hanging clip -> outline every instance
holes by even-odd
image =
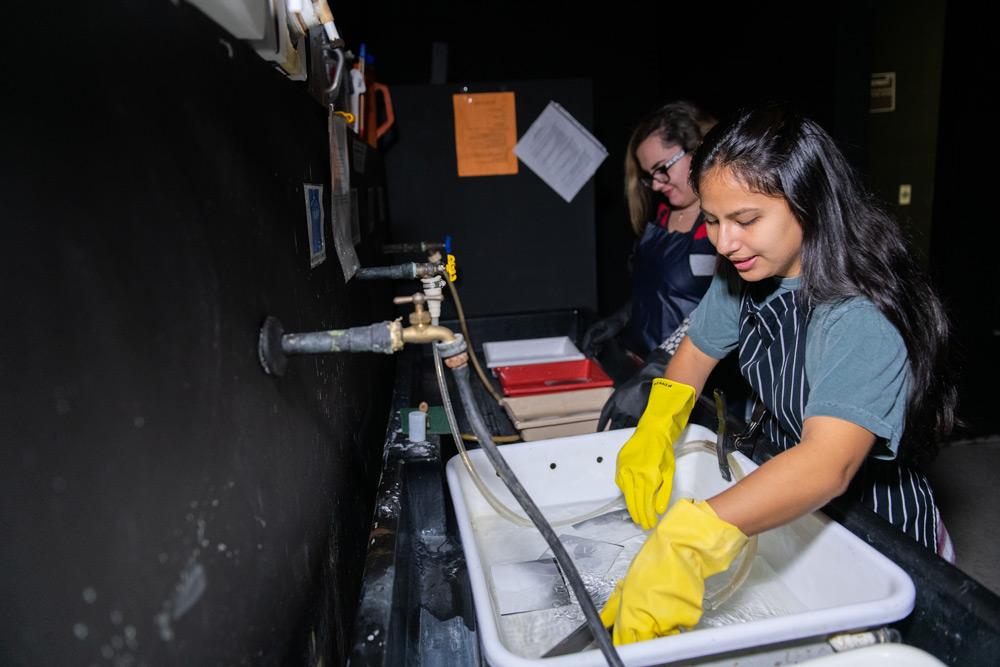
[[[749,458],[755,459],[754,452],[755,449],[754,442],[765,418],[767,414],[766,406],[758,395],[755,400],[750,423],[745,430],[738,434],[732,436],[732,445],[730,450],[739,451]]]
[[[717,452],[719,470],[722,477],[727,482],[732,481],[732,476],[729,464],[727,458],[727,441],[726,437],[727,433],[725,399],[723,392],[719,389],[714,389],[713,394],[715,404],[718,423],[717,431],[716,454]]]
[[[338,94],[341,84],[345,60],[343,51],[340,47],[326,46],[326,52],[332,55],[335,62],[334,71],[330,85],[325,91],[330,98],[329,103],[332,107],[334,103],[334,99]]]

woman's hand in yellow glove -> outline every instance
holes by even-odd
[[[631,518],[645,530],[653,527],[669,502],[675,465],[673,443],[686,425],[695,401],[695,389],[689,385],[657,377],[653,380],[647,405],[632,437],[624,444],[617,457],[615,482],[623,493]]]
[[[696,503],[685,499],[677,502],[665,516],[634,559],[624,579],[619,582],[601,613],[601,618],[607,628],[613,626],[613,639],[615,646],[677,633],[680,628],[691,629],[701,618],[705,579],[728,568],[747,541],[747,537],[735,526],[719,518],[706,501]]]

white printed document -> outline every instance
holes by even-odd
[[[569,203],[593,175],[600,164],[606,159],[608,152],[601,143],[560,105],[553,101],[543,111],[516,145],[514,151],[518,158]]]

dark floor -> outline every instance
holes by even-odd
[[[958,567],[994,592],[1000,595],[1000,483],[1000,435],[987,438],[956,442],[944,448],[928,472],[942,516],[955,545]]]

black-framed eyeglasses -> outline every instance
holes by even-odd
[[[664,185],[668,184],[671,180],[668,171],[671,167],[686,155],[687,151],[682,149],[678,153],[650,172],[644,172],[639,180],[646,188],[651,188],[654,182]]]

